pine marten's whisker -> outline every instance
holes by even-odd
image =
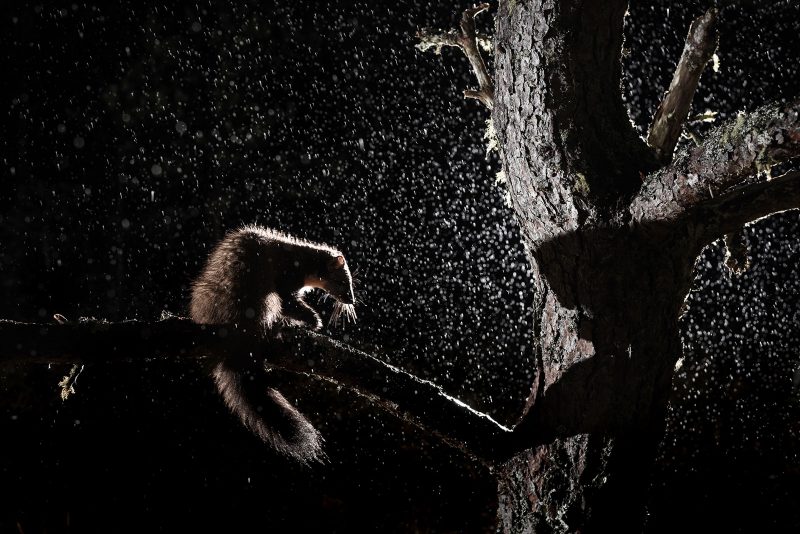
[[[351,323],[355,323],[357,320],[357,316],[354,304],[345,304],[335,300],[333,309],[329,321],[333,326],[337,326],[346,322]]]
[[[354,323],[357,321],[357,315],[355,310],[355,306],[351,304],[344,304],[343,308],[346,314],[346,316],[349,322]]]
[[[330,323],[334,326],[338,326],[341,321],[343,309],[342,308],[342,303],[335,300],[332,313],[330,319]]]
[[[267,329],[280,322],[315,330],[322,328],[322,318],[306,300],[312,292],[324,291],[321,301],[327,299],[330,288],[334,300],[352,298],[353,286],[346,260],[340,251],[327,245],[311,242],[253,224],[231,232],[211,252],[203,270],[193,282],[190,315],[193,321],[200,324],[218,324],[237,323],[256,331]],[[210,371],[227,407],[260,439],[278,451],[305,463],[324,457],[320,434],[303,415],[270,384],[255,362],[246,362],[220,355],[212,360]],[[354,320],[355,315],[351,308],[336,301],[331,319],[335,325],[344,319]],[[272,261],[294,267],[284,271],[266,267]],[[273,288],[270,292],[264,294],[264,288]]]

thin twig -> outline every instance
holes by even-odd
[[[487,49],[487,43],[491,43],[486,35],[476,33],[474,16],[489,9],[490,5],[486,3],[482,3],[463,12],[460,24],[460,32],[452,30],[446,32],[428,29],[423,29],[417,32],[417,38],[421,41],[416,45],[422,52],[432,48],[439,55],[443,46],[453,46],[461,48],[471,65],[479,84],[479,89],[464,90],[464,97],[476,99],[483,103],[488,109],[492,110],[494,99],[494,86],[479,48]]]
[[[650,126],[647,142],[654,150],[659,161],[666,165],[671,161],[673,152],[679,138],[701,76],[706,65],[712,57],[717,47],[718,38],[716,28],[717,10],[712,8],[692,22],[687,36],[685,45],[668,90],[663,97]]]

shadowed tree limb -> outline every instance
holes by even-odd
[[[647,141],[654,150],[659,161],[665,165],[671,161],[673,152],[679,138],[701,76],[707,64],[712,57],[717,47],[718,39],[716,28],[717,10],[712,8],[691,23],[684,48],[668,90],[664,95],[650,126]]]
[[[747,223],[777,212],[800,208],[800,171],[792,171],[772,179],[747,186],[716,198],[703,204],[692,216],[692,220],[696,226],[696,231],[702,239],[702,245],[710,242],[726,234],[735,234]]]
[[[248,352],[257,358],[264,358],[268,366],[316,378],[353,391],[388,412],[487,464],[509,456],[511,430],[444,392],[440,387],[360,351],[321,335],[298,329],[286,329],[277,332],[274,338],[264,338],[250,334],[231,325],[209,326],[196,324],[181,317],[154,322],[127,321],[119,323],[88,321],[59,324],[41,324],[0,321],[0,363],[67,363],[78,364],[168,358],[200,359],[209,356]]]
[[[631,203],[630,211],[635,221],[673,221],[690,218],[701,228],[701,239],[715,239],[733,231],[746,222],[775,212],[796,207],[793,174],[769,181],[768,176],[771,167],[800,155],[800,99],[796,99],[785,105],[767,105],[749,113],[741,113],[733,120],[711,131],[701,145],[681,153],[671,165],[649,176]],[[740,199],[752,197],[758,201],[752,206],[740,206]],[[722,214],[721,209],[738,209],[739,213]],[[775,198],[780,193],[789,194],[784,198]],[[706,219],[697,218],[702,213]]]
[[[301,330],[293,330],[283,334],[278,343],[282,350],[276,362],[271,340],[265,353],[268,365],[327,381],[337,386],[347,388],[366,398],[373,404],[412,424],[452,446],[488,463],[508,458],[511,454],[511,430],[444,392],[442,388],[429,381],[421,379],[403,370],[381,361],[374,357],[321,335]],[[320,356],[312,362],[305,357],[298,358],[298,354]]]
[[[479,49],[479,43],[484,49],[488,40],[485,36],[476,33],[474,17],[478,14],[489,9],[489,3],[482,3],[463,12],[460,24],[460,32],[453,30],[445,32],[428,29],[423,29],[417,32],[417,38],[421,41],[416,45],[422,52],[432,48],[439,54],[443,46],[453,46],[461,48],[469,61],[472,67],[480,87],[476,90],[464,90],[464,97],[476,99],[483,103],[490,111],[494,104],[494,86],[482,56]]]

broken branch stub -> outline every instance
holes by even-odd
[[[464,91],[464,97],[478,100],[491,110],[494,104],[494,86],[479,48],[487,49],[488,37],[477,33],[475,27],[475,16],[480,13],[489,9],[489,3],[484,3],[468,9],[463,12],[460,24],[460,32],[456,30],[442,31],[427,29],[423,29],[417,32],[417,37],[420,42],[415,46],[423,52],[432,49],[439,55],[443,46],[452,46],[461,48],[471,65],[480,86],[476,89],[469,89]]]
[[[660,162],[666,164],[670,162],[692,102],[693,98],[706,65],[711,59],[717,47],[718,39],[716,28],[717,10],[712,8],[692,22],[681,57],[678,63],[668,90],[664,95],[651,123],[646,143],[651,146]]]

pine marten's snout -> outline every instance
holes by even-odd
[[[341,298],[337,298],[340,302],[344,304],[353,305],[355,302],[354,296],[351,288],[347,288],[347,292],[342,294]]]
[[[327,260],[327,271],[324,277],[323,284],[323,288],[341,304],[351,305],[355,302],[350,272],[344,257],[340,254],[336,254]]]
[[[345,305],[353,305],[355,301],[352,283],[352,278],[343,256],[337,255],[328,259],[320,274],[306,276],[304,284],[309,287],[320,288],[331,296],[339,303]]]
[[[324,281],[322,288],[341,304],[353,305],[355,300],[352,288],[350,283],[330,280],[332,281]]]

